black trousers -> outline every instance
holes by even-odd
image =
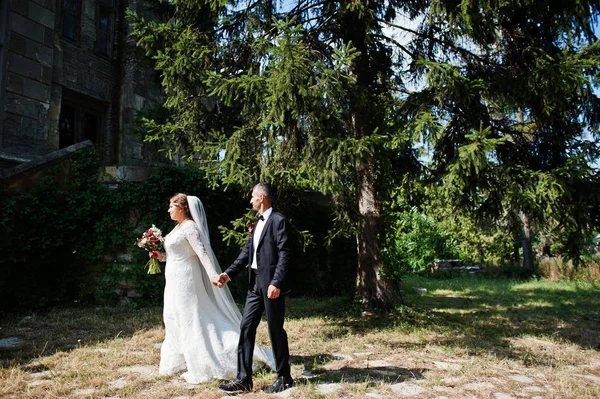
[[[240,336],[238,348],[238,379],[244,381],[252,381],[252,373],[253,353],[255,345],[257,328],[261,320],[262,314],[266,310],[268,329],[276,364],[276,370],[278,377],[290,377],[289,348],[287,334],[284,328],[285,306],[285,296],[282,295],[275,299],[268,299],[266,291],[261,290],[255,282],[256,278],[252,276],[253,287],[248,292],[244,310],[240,327]]]

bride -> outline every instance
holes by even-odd
[[[154,252],[150,254],[166,264],[163,319],[165,327],[165,338],[161,348],[159,374],[169,375],[188,370],[181,376],[189,383],[195,384],[217,379],[233,379],[237,374],[237,353],[241,315],[228,289],[216,287],[210,282],[221,274],[221,269],[211,248],[203,205],[197,197],[177,194],[170,199],[169,213],[171,218],[177,222],[176,226],[165,238],[165,253]],[[254,355],[256,361],[253,367],[265,366],[275,369],[272,352],[255,346]]]

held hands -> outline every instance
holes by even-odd
[[[220,275],[215,275],[211,280],[212,283],[219,288],[222,288],[225,284],[229,282],[230,280],[229,276],[225,273],[221,273]]]

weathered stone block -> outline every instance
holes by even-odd
[[[56,12],[56,3],[59,3],[55,0],[29,0],[33,3],[35,3],[54,12],[55,10]]]
[[[49,47],[53,47],[54,43],[54,30],[46,27],[44,30],[43,39],[43,43],[44,45]]]
[[[2,153],[3,157],[7,155],[20,160],[22,162],[26,162],[45,154],[44,143],[40,141],[18,135],[19,136],[5,135],[3,137]]]
[[[13,1],[11,4],[11,10],[23,16],[27,16],[28,14],[29,5],[29,1],[22,0],[20,1]]]
[[[42,118],[42,120],[36,120],[29,118],[25,117],[22,118],[21,129],[23,137],[28,137],[37,140],[46,140],[47,136],[44,121],[47,118]]]
[[[40,5],[33,2],[32,1],[29,5],[28,15],[30,19],[34,20],[42,25],[52,29],[54,28],[55,13]]]
[[[52,68],[48,66],[42,66],[42,74],[40,80],[43,83],[49,85],[52,83]]]
[[[7,91],[23,95],[24,78],[25,80],[25,78],[19,75],[9,72],[7,74],[7,85],[6,87]]]
[[[15,32],[10,32],[10,36],[8,41],[8,45],[10,50],[22,55],[26,55],[27,44],[27,40],[29,40]]]
[[[21,121],[22,117],[18,115],[6,112],[3,122],[4,135],[18,135],[21,129]]]
[[[44,110],[44,108],[40,102],[35,100],[29,99],[19,95],[13,93],[9,93],[6,97],[6,101],[5,110],[11,113],[35,119],[39,119],[41,114]]]
[[[41,83],[24,77],[23,86],[23,96],[34,99],[39,101],[46,102],[50,102],[50,86]]]
[[[8,70],[17,74],[37,80],[40,80],[42,71],[41,65],[38,61],[27,58],[13,52],[9,52],[8,59]]]
[[[34,59],[40,61],[41,64],[47,66],[52,66],[53,60],[53,52],[52,48],[32,41],[28,39],[26,49],[26,54],[28,58]]]
[[[9,16],[10,24],[10,29],[24,36],[41,43],[43,42],[44,34],[44,26],[37,23],[15,12],[11,12]],[[18,3],[17,1],[12,3]]]

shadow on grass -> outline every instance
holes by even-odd
[[[319,339],[332,340],[350,335],[358,337],[370,333],[400,332],[410,334],[419,330],[422,336],[431,336],[437,346],[465,348],[469,353],[492,355],[501,358],[515,358],[531,364],[553,365],[552,353],[541,355],[513,346],[514,339],[523,337],[548,338],[555,342],[566,341],[585,349],[600,349],[600,290],[599,286],[571,283],[517,282],[504,280],[468,279],[436,280],[431,279],[412,279],[406,285],[405,305],[386,315],[377,317],[362,317],[360,307],[348,297],[320,298],[288,298],[287,315],[291,322],[312,318],[325,320],[325,327],[318,331]],[[18,348],[0,349],[0,366],[23,365],[38,357],[119,338],[128,338],[141,331],[152,329],[162,325],[162,307],[134,309],[126,306],[111,308],[90,308],[56,309],[38,315],[5,317],[0,322],[0,338],[17,337],[24,341]],[[325,364],[326,360],[311,356],[305,359],[296,357],[294,362],[304,364],[306,370],[319,369],[313,364]],[[414,343],[391,339],[387,344],[391,349],[404,345],[417,350],[428,342]],[[370,377],[374,369],[346,369],[345,373]],[[411,285],[427,288],[427,295],[411,294]],[[398,377],[414,371],[398,369]],[[375,370],[375,374],[384,379],[386,374]],[[325,372],[326,379],[330,380],[332,372]]]
[[[328,354],[321,354],[313,356],[291,356],[291,363],[304,365],[305,375],[309,372],[310,377],[305,377],[304,381],[314,384],[331,383],[350,383],[373,382],[396,383],[403,382],[409,380],[420,380],[424,378],[423,374],[430,370],[421,368],[415,368],[411,369],[398,367],[367,367],[363,368],[351,367],[345,367],[334,370],[326,370],[321,368],[318,364],[326,364],[333,360],[337,360],[336,357]]]
[[[555,342],[570,342],[582,349],[600,349],[600,286],[591,284],[538,282],[519,282],[506,280],[470,279],[439,280],[419,278],[408,282],[428,290],[426,295],[413,295],[410,284],[406,289],[405,304],[384,317],[364,318],[351,306],[339,304],[328,310],[317,307],[315,311],[320,317],[328,317],[336,328],[350,334],[363,334],[372,331],[394,330],[399,329],[407,333],[415,329],[423,329],[438,336],[436,343],[443,346],[465,348],[472,354],[485,354],[503,358],[518,358],[527,364],[554,365],[553,353],[541,356],[525,349],[517,350],[512,347],[511,339],[524,337],[549,338]]]
[[[67,352],[84,346],[118,338],[128,338],[141,331],[147,330],[162,325],[162,309],[154,307],[150,308],[135,309],[125,306],[120,307],[52,309],[42,313],[27,315],[12,315],[4,317],[0,325],[0,338],[9,337],[16,337],[22,340],[21,344],[13,348],[0,348],[0,366],[5,367],[28,364],[30,360],[60,352]]]

